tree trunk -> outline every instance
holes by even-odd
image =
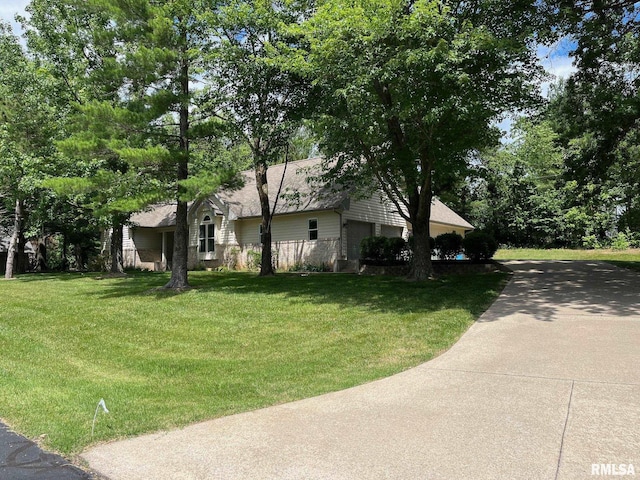
[[[271,210],[269,202],[267,172],[268,167],[265,159],[259,159],[256,163],[255,167],[256,183],[261,208],[262,232],[261,238],[262,246],[262,250],[260,276],[271,276],[275,274],[273,267],[272,257],[271,216]]]
[[[21,230],[18,237],[18,241],[16,253],[17,255],[15,273],[21,274],[27,272],[27,257],[25,253],[25,249],[26,241],[22,230]],[[24,208],[23,211],[23,220],[22,222],[24,226]]]
[[[413,261],[409,276],[410,280],[423,281],[433,277],[433,268],[431,260],[430,233],[430,226],[431,208],[433,196],[432,189],[431,167],[428,162],[424,162],[426,172],[423,183],[420,188],[414,188],[409,200],[410,208],[409,213],[413,229],[413,238],[414,242]]]
[[[413,231],[413,256],[412,263],[409,275],[410,279],[418,281],[426,280],[433,277],[433,267],[431,261],[431,252],[429,239],[430,235],[429,222],[417,219],[412,221]]]
[[[171,277],[165,288],[176,289],[182,289],[189,288],[188,277],[188,237],[187,202],[178,201],[176,212],[176,229],[174,235],[174,244],[172,264]]]
[[[187,216],[187,202],[183,200],[185,193],[181,181],[188,179],[189,141],[188,135],[189,128],[189,54],[186,48],[186,31],[183,31],[181,37],[185,50],[181,59],[180,86],[182,101],[179,112],[180,128],[180,157],[177,170],[177,179],[178,183],[177,192],[176,223],[176,228],[174,236],[174,245],[171,274],[171,278],[164,288],[177,289],[184,289],[189,288],[188,277],[188,246],[189,228]]]
[[[114,215],[112,221],[112,231],[110,247],[111,264],[110,273],[116,274],[120,274],[124,272],[123,261],[123,235],[124,225],[118,215]]]
[[[36,271],[40,271],[40,272],[48,270],[47,255],[46,237],[38,238],[38,243],[36,255]]]
[[[75,243],[73,246],[76,270],[80,271],[81,270],[85,271],[85,265],[87,264],[85,256],[85,251],[81,243]]]
[[[13,231],[8,248],[7,255],[5,275],[6,280],[14,277],[14,269],[16,261],[16,253],[22,228],[23,216],[23,204],[21,200],[17,199],[15,204],[14,221],[14,226]]]
[[[62,234],[62,257],[60,266],[60,270],[63,271],[68,271],[69,269],[68,252],[68,243],[67,236],[66,234]],[[77,264],[76,263],[76,268],[78,268]]]

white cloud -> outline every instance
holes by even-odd
[[[550,47],[539,47],[537,52],[540,63],[544,68],[553,77],[548,81],[540,85],[544,96],[548,95],[550,85],[555,83],[560,79],[566,79],[573,73],[577,71],[572,59],[568,53],[573,49],[575,44],[570,39],[565,39]]]
[[[25,7],[29,4],[29,0],[0,0],[0,18],[2,21],[10,23],[15,33],[19,35],[22,31],[20,24],[17,23],[14,18],[16,14],[25,15]]]

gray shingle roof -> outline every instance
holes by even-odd
[[[329,210],[339,208],[347,196],[347,192],[341,193],[332,192],[330,188],[310,183],[308,179],[320,173],[321,157],[287,163],[285,172],[285,164],[278,164],[270,166],[267,171],[268,185],[271,208],[273,208],[280,185],[284,175],[280,197],[277,201],[275,214],[283,214],[304,211]],[[244,185],[240,190],[219,192],[217,196],[228,205],[231,210],[238,218],[258,217],[262,214],[256,187],[255,174],[253,170],[242,172],[244,179]]]
[[[175,226],[176,222],[176,203],[155,204],[147,211],[139,212],[133,215],[130,220],[134,226],[146,228],[158,228]]]
[[[466,229],[471,230],[475,228],[468,222],[438,199],[434,199],[432,204],[430,221],[433,222],[455,226],[463,227]]]
[[[287,163],[285,172],[285,164],[270,165],[267,174],[271,207],[273,208],[281,181],[284,175],[280,198],[278,200],[275,213],[282,214],[311,211],[340,209],[348,197],[348,192],[337,192],[326,186],[307,181],[320,173],[321,157]],[[257,192],[254,170],[241,172],[244,178],[244,186],[237,190],[228,190],[219,192],[215,195],[228,206],[232,215],[238,218],[260,217],[261,211]],[[130,220],[135,226],[151,228],[171,227],[175,225],[175,202],[156,205],[147,211],[134,214]],[[434,198],[431,214],[431,221],[443,224],[471,229],[475,228],[439,200]]]
[[[11,237],[4,237],[0,239],[0,253],[8,252],[8,248],[10,244]],[[31,242],[30,241],[26,241],[24,248],[25,253],[30,254],[35,254],[36,252]]]

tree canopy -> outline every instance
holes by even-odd
[[[25,212],[45,176],[59,177],[46,182],[78,207],[92,211],[101,226],[108,220],[116,237],[131,213],[159,200],[176,202],[176,221],[171,288],[187,288],[188,241],[187,202],[230,182],[239,167],[253,166],[262,210],[262,274],[273,274],[271,251],[272,192],[267,181],[268,167],[297,151],[309,151],[315,138],[326,161],[324,179],[354,192],[381,189],[411,226],[414,249],[413,279],[430,277],[429,219],[433,197],[457,198],[473,221],[495,232],[503,243],[543,246],[578,245],[612,235],[617,229],[640,229],[639,175],[640,69],[640,1],[495,0],[326,0],[315,2],[247,0],[161,0],[31,0],[26,20],[28,53],[3,25],[0,52],[3,58],[0,141],[6,204]],[[566,37],[578,71],[556,88],[544,109],[539,84],[546,77],[537,57],[538,46]],[[509,112],[530,117],[516,125],[512,143],[500,146],[497,122]]]
[[[318,128],[323,140],[322,145],[332,162],[331,174],[345,180],[350,176],[372,178],[393,200],[401,214],[411,223],[415,240],[413,278],[424,279],[431,275],[429,240],[429,220],[433,194],[463,172],[472,152],[498,140],[499,135],[493,123],[506,111],[529,108],[539,99],[537,85],[542,73],[534,53],[533,26],[537,11],[534,2],[466,2],[375,0],[349,2],[330,0],[322,4],[307,25],[310,48],[309,69],[323,96],[316,114]]]

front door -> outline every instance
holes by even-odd
[[[161,261],[161,270],[171,270],[172,266],[172,261],[174,245],[174,238],[175,232],[171,231],[161,233],[162,256]]]

